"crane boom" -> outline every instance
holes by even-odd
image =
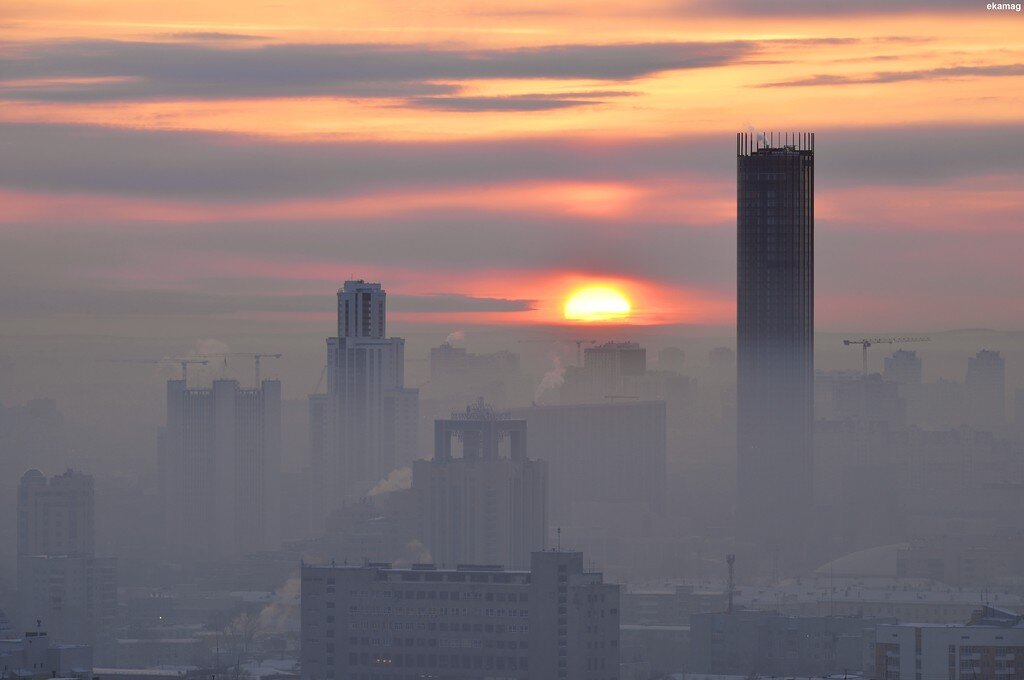
[[[843,339],[844,346],[858,345],[862,345],[862,374],[866,376],[868,373],[868,348],[876,344],[901,344],[915,342],[923,342],[930,341],[930,338],[925,336],[903,336],[899,337],[864,338],[858,339]]]

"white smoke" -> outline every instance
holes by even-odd
[[[565,369],[560,358],[557,355],[552,357],[553,364],[552,368],[545,373],[534,393],[534,402],[538,404],[545,393],[556,389],[560,387],[564,384],[564,379]]]
[[[412,469],[408,466],[394,470],[390,473],[368,492],[368,497],[374,497],[386,493],[410,489],[412,485]]]
[[[446,336],[444,343],[449,345],[453,345],[457,343],[464,343],[466,335],[464,330],[454,330]]]

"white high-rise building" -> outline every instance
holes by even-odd
[[[166,547],[186,557],[226,557],[279,547],[280,541],[281,385],[278,380],[263,380],[259,389],[242,389],[235,380],[215,380],[211,389],[188,389],[182,379],[167,382],[167,422],[160,434],[159,461]]]
[[[344,500],[362,496],[393,470],[409,463],[414,458],[418,405],[418,390],[406,388],[404,380],[404,338],[386,338],[386,293],[380,284],[355,280],[346,282],[338,292],[338,335],[327,339],[327,391],[325,395],[311,395],[310,400],[314,520],[318,523]]]

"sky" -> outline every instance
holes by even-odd
[[[384,282],[392,321],[400,327],[531,327],[561,324],[565,297],[585,285],[608,286],[630,297],[636,325],[730,329],[735,315],[735,134],[752,129],[817,133],[817,326],[824,331],[924,332],[956,328],[1024,329],[1024,13],[986,10],[986,1],[854,0],[633,0],[617,3],[571,0],[212,2],[125,0],[5,0],[0,23],[0,336],[63,337],[77,335],[203,337],[229,325],[257,336],[286,327],[324,336],[331,330],[336,288],[350,277]]]

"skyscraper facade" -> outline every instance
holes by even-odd
[[[796,556],[802,544],[812,501],[814,275],[814,134],[752,135],[740,133],[737,138],[737,352],[738,450],[737,523],[741,536],[783,555]]]
[[[280,544],[281,409],[281,382],[276,380],[263,380],[259,389],[242,389],[236,380],[215,380],[210,389],[188,389],[183,380],[167,381],[167,407],[166,424],[159,436],[159,469],[166,546],[184,557],[207,558],[213,556],[226,557],[275,548]]]
[[[319,522],[344,500],[361,496],[396,468],[409,463],[414,458],[418,405],[418,390],[406,388],[404,382],[404,339],[386,337],[386,292],[379,283],[350,280],[337,293],[337,336],[327,339],[327,390],[325,395],[310,395],[310,414],[315,522]]]

